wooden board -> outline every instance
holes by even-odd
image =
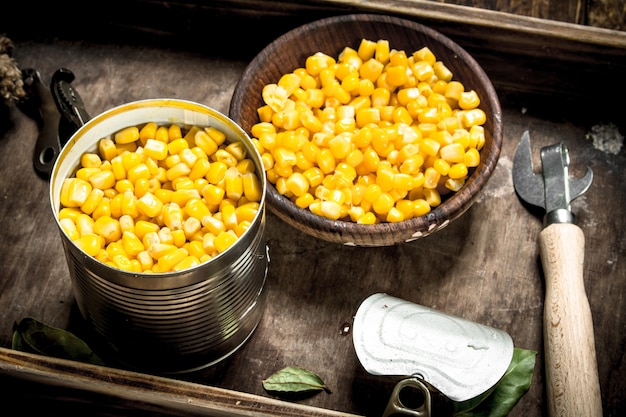
[[[42,398],[50,411],[79,410],[100,415],[342,415],[380,415],[392,389],[392,380],[368,375],[357,361],[350,336],[340,330],[350,322],[362,298],[381,291],[507,331],[518,347],[539,351],[531,389],[510,415],[541,416],[545,408],[542,344],[543,286],[536,239],[542,222],[519,203],[511,182],[512,156],[522,132],[529,129],[535,149],[563,140],[570,149],[573,175],[581,175],[589,164],[596,177],[590,190],[571,206],[586,236],[585,281],[595,325],[596,347],[605,415],[620,415],[626,412],[624,350],[626,339],[626,278],[623,210],[626,196],[622,180],[626,173],[624,150],[614,155],[588,138],[594,127],[624,126],[623,117],[604,102],[609,95],[623,96],[626,43],[624,33],[429,2],[364,2],[314,2],[310,15],[275,1],[265,20],[234,9],[218,15],[225,24],[235,22],[257,28],[268,22],[274,24],[247,45],[217,34],[223,25],[206,17],[217,10],[173,11],[170,17],[187,17],[168,31],[164,19],[152,24],[153,33],[140,26],[139,7],[115,18],[95,20],[91,31],[68,31],[68,25],[49,32],[17,31],[15,57],[23,68],[36,67],[47,80],[58,67],[70,68],[76,75],[75,84],[92,116],[121,103],[143,98],[168,97],[191,99],[226,112],[237,79],[258,47],[296,24],[326,15],[351,11],[391,12],[431,25],[472,51],[496,84],[504,108],[505,138],[501,159],[485,193],[463,217],[436,235],[406,245],[382,248],[350,248],[322,242],[294,231],[269,214],[267,221],[267,237],[271,258],[268,288],[269,305],[254,336],[240,351],[218,366],[191,374],[165,378],[65,363],[10,351],[12,323],[28,316],[81,333],[82,323],[77,312],[58,234],[49,205],[48,182],[36,176],[32,166],[32,149],[38,133],[36,124],[12,106],[2,124],[0,143],[0,223],[3,227],[0,256],[0,374],[2,399],[37,409],[32,398]],[[304,366],[319,373],[333,392],[282,401],[262,390],[261,380],[288,364]],[[129,26],[128,17],[134,17],[138,27]],[[204,33],[197,26],[204,16]]]

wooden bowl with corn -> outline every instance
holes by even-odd
[[[267,206],[273,214],[302,232],[332,242],[357,246],[390,246],[428,236],[461,216],[474,202],[495,169],[502,145],[502,120],[500,104],[492,83],[477,62],[462,48],[444,35],[415,22],[385,15],[355,14],[328,18],[308,23],[281,36],[262,50],[247,67],[237,85],[230,105],[229,116],[249,134],[261,153],[267,178]]]

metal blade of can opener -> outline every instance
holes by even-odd
[[[584,286],[583,275],[584,251],[584,235],[581,229],[575,225],[570,206],[571,201],[583,194],[591,186],[593,174],[589,166],[582,179],[570,179],[568,172],[570,158],[567,148],[561,143],[551,145],[541,149],[542,174],[534,174],[529,133],[525,131],[514,156],[513,181],[516,192],[522,201],[545,210],[544,227],[539,236],[540,255],[545,279],[544,330],[544,346],[547,402],[550,417],[587,416],[602,417],[602,406],[597,367],[592,317]]]

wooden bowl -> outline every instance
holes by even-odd
[[[441,204],[426,215],[395,223],[382,223],[371,225],[362,225],[351,221],[331,220],[314,214],[307,209],[300,208],[286,197],[279,194],[274,186],[268,182],[266,200],[268,209],[281,219],[297,229],[313,236],[332,242],[358,246],[388,246],[410,241],[427,236],[445,227],[452,221],[460,217],[473,203],[495,169],[500,153],[502,142],[502,117],[500,103],[492,83],[479,65],[469,54],[453,41],[432,29],[411,21],[383,15],[357,14],[327,18],[306,24],[283,35],[264,48],[248,65],[237,85],[230,105],[229,116],[250,134],[252,126],[260,121],[256,110],[263,105],[261,91],[266,84],[277,82],[282,75],[303,66],[307,57],[320,51],[336,58],[343,47],[350,46],[356,49],[363,38],[374,41],[388,39],[391,48],[406,51],[408,55],[426,45],[452,72],[455,79],[461,81],[467,90],[474,89],[481,99],[480,107],[487,115],[485,130],[486,142],[481,151],[481,163],[471,173],[463,187],[454,194],[449,194]]]

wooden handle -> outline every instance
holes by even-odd
[[[546,285],[544,312],[544,340],[548,409],[550,417],[586,416],[591,417],[602,417],[602,406],[596,358],[592,318],[588,300],[585,291],[583,277],[584,249],[585,244],[583,231],[576,225],[563,223],[550,225],[543,230],[539,237],[540,250]]]

